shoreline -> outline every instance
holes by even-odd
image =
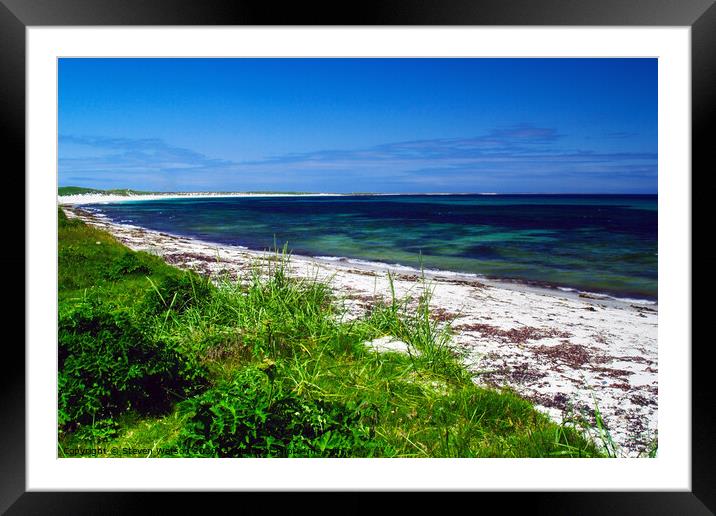
[[[124,202],[144,201],[173,199],[218,198],[253,197],[291,197],[344,196],[349,194],[331,193],[255,193],[238,192],[234,193],[206,192],[193,192],[183,193],[179,192],[177,193],[167,193],[128,195],[106,194],[82,194],[58,196],[58,204],[62,206],[86,204],[102,204]]]
[[[581,412],[587,420],[594,409],[595,400],[613,439],[621,448],[620,456],[633,457],[645,454],[656,435],[658,391],[657,346],[658,306],[582,297],[577,293],[452,274],[426,271],[425,276],[433,291],[431,309],[439,321],[451,321],[454,331],[452,345],[478,384],[497,388],[509,387],[558,422]],[[168,263],[217,278],[223,274],[235,276],[249,269],[252,262],[274,253],[206,242],[132,226],[117,224],[76,207],[64,205],[67,215],[109,232],[129,248],[159,255]],[[361,317],[376,301],[390,297],[387,273],[392,267],[346,261],[292,255],[290,265],[293,276],[314,278],[329,283],[345,304],[348,318]],[[396,295],[419,295],[421,277],[412,271],[394,269]],[[126,201],[145,196],[130,196]]]
[[[628,293],[621,295],[610,291],[584,290],[574,286],[561,285],[538,280],[486,276],[476,273],[434,269],[420,269],[407,265],[375,261],[347,256],[307,255],[292,255],[322,263],[347,265],[372,271],[411,274],[423,274],[427,277],[440,279],[451,278],[466,281],[475,281],[515,290],[525,290],[544,293],[559,293],[570,298],[574,297],[593,300],[599,304],[610,306],[634,305],[658,308],[658,297],[645,296],[641,297],[633,297]],[[247,194],[243,193],[229,194],[190,194],[175,196],[171,195],[156,197],[160,199],[230,197],[259,197],[350,196],[355,194]],[[167,235],[182,239],[191,239],[212,246],[225,246],[242,249],[257,253],[264,253],[265,251],[246,247],[240,244],[221,243],[203,240],[191,236],[163,231]],[[118,202],[113,200],[100,202],[84,201],[60,203],[61,206],[72,206],[90,212],[96,217],[106,219],[101,210],[91,208],[93,204],[106,204]],[[154,200],[153,196],[143,195],[137,196],[121,197],[127,201]],[[121,221],[116,224],[128,227],[146,228]],[[364,195],[394,195],[392,194],[360,194]],[[451,194],[428,194],[432,195],[453,195]]]

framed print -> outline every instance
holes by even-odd
[[[4,93],[3,121],[10,130],[7,150],[25,175],[7,173],[10,191],[24,190],[24,238],[17,221],[7,223],[27,251],[9,253],[5,267],[25,270],[25,356],[4,375],[3,508],[15,515],[65,505],[68,513],[87,512],[100,498],[130,508],[136,491],[519,491],[529,506],[562,513],[632,512],[706,514],[715,507],[707,348],[692,330],[709,303],[693,298],[695,231],[713,218],[692,209],[710,193],[703,170],[710,155],[704,131],[713,105],[715,8],[707,1],[596,6],[591,2],[456,2],[439,5],[367,6],[354,16],[310,9],[275,12],[242,2],[117,3],[2,2]],[[695,291],[708,290],[712,276],[703,267]]]

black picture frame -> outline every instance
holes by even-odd
[[[294,2],[279,6],[267,1],[217,0],[0,0],[0,106],[2,125],[8,130],[3,142],[6,171],[4,178],[6,188],[24,195],[15,195],[15,220],[5,229],[7,238],[21,250],[0,258],[5,270],[31,272],[25,265],[25,227],[16,220],[25,209],[24,176],[16,172],[25,168],[25,29],[32,26],[177,25],[458,25],[689,26],[692,31],[692,168],[691,173],[692,196],[692,235],[709,235],[716,220],[704,207],[716,192],[706,166],[713,163],[711,144],[706,134],[712,113],[716,112],[716,10],[713,0],[440,0],[365,1],[353,4],[333,3],[331,7]],[[716,462],[713,409],[716,405],[709,356],[710,338],[699,340],[693,330],[705,326],[709,301],[698,302],[693,294],[713,291],[713,259],[696,259],[707,255],[707,241],[692,239],[692,272],[700,280],[692,288],[692,343],[673,343],[692,346],[692,490],[688,492],[651,492],[511,493],[509,506],[522,505],[533,514],[713,514],[716,509]],[[19,339],[6,336],[3,373],[0,377],[0,429],[0,510],[12,514],[92,514],[142,512],[156,496],[145,493],[96,493],[26,492],[25,447],[25,355]],[[163,512],[171,512],[171,502],[184,505],[187,497],[174,493],[162,497]],[[252,498],[243,493],[241,510],[248,511],[266,502],[264,498]],[[10,274],[7,288],[24,293],[19,274]],[[487,498],[506,497],[498,493],[480,493],[482,506]],[[32,308],[15,300],[15,310]],[[7,312],[8,322],[21,320]],[[505,499],[494,500],[504,505]],[[17,354],[10,358],[7,351]]]

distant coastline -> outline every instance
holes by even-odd
[[[565,193],[547,192],[537,193],[523,192],[511,193],[489,192],[351,192],[344,193],[332,192],[253,191],[235,192],[155,192],[126,189],[117,189],[105,190],[90,188],[69,186],[58,188],[58,205],[100,204],[123,202],[148,201],[170,199],[253,197],[335,197],[358,196],[464,196],[477,195],[482,196],[553,195],[580,195],[589,196],[612,195],[637,196],[651,196],[657,194],[619,194]]]
[[[58,195],[58,204],[63,205],[96,204],[126,202],[159,200],[168,199],[218,198],[241,197],[287,197],[310,196],[340,196],[349,194],[321,193],[263,193],[241,192],[178,192],[176,193],[152,193],[132,194],[88,193],[69,195]]]
[[[124,202],[164,200],[172,199],[217,198],[264,197],[334,197],[357,196],[384,196],[407,195],[422,195],[426,196],[435,195],[501,195],[493,192],[483,193],[375,193],[370,192],[348,193],[321,193],[299,192],[155,192],[136,192],[129,189],[120,193],[112,193],[115,191],[99,191],[71,194],[58,194],[58,204],[65,205],[98,204]]]

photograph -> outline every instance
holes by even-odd
[[[186,496],[235,496],[263,511],[267,493],[464,492],[539,514],[712,514],[714,499],[713,387],[709,381],[708,340],[701,337],[713,275],[699,263],[711,218],[705,210],[713,143],[707,137],[714,100],[715,0],[619,2],[516,0],[365,5],[355,13],[306,6],[251,8],[243,1],[158,0],[154,2],[0,0],[3,121],[6,127],[6,280],[24,282],[24,299],[8,282],[8,301],[24,310],[24,347],[8,336],[2,412],[0,514],[136,513],[157,496],[186,510]]]
[[[57,459],[260,458],[583,458],[659,460],[659,193],[659,58],[644,57],[58,57],[57,62],[56,206],[57,269]]]

